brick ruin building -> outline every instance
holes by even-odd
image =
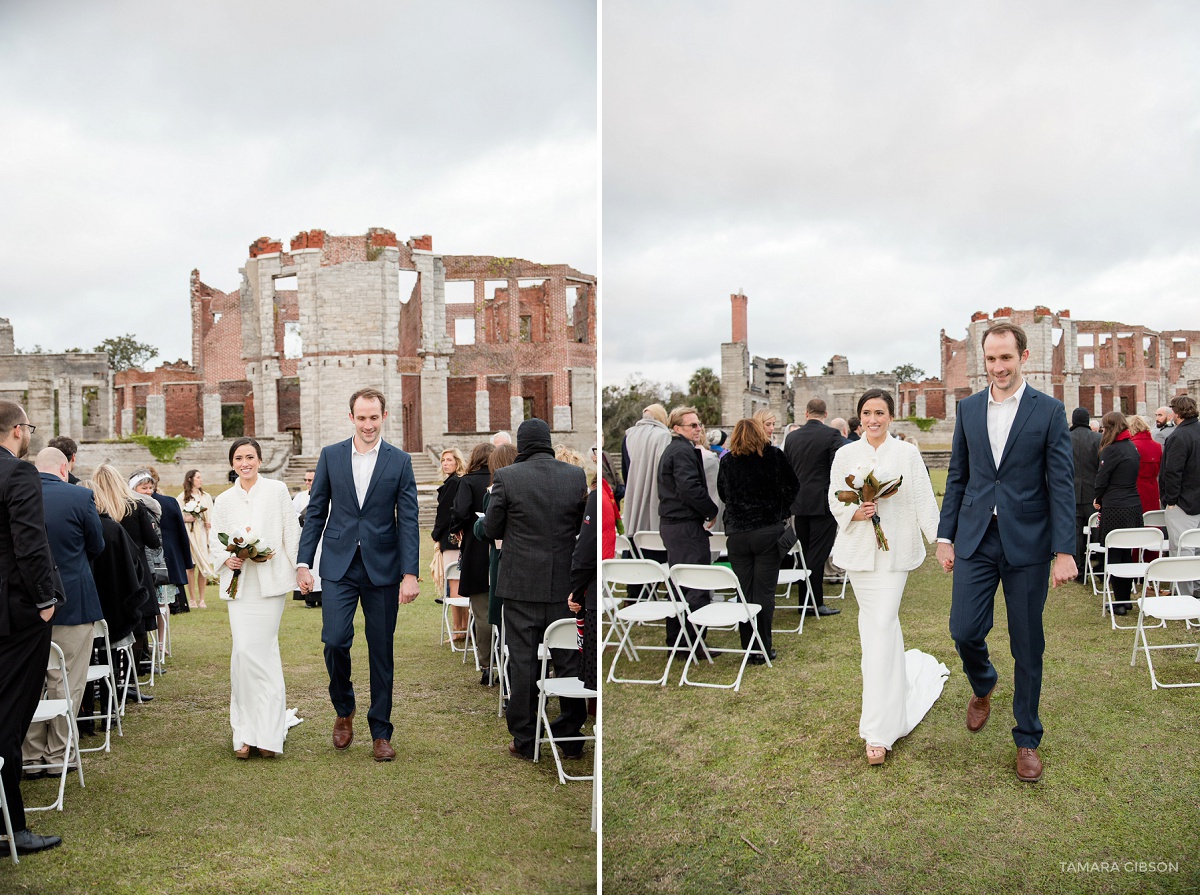
[[[112,438],[112,405],[113,397],[108,355],[103,352],[78,352],[18,354],[15,348],[13,327],[8,319],[0,318],[0,399],[14,401],[23,405],[31,421],[37,428],[31,439],[31,453],[35,453],[58,434],[69,435],[77,441]]]
[[[868,388],[882,388],[896,395],[898,415],[953,420],[957,402],[986,386],[981,340],[983,332],[993,323],[1008,320],[1021,326],[1027,334],[1030,355],[1022,370],[1033,387],[1059,398],[1069,410],[1082,405],[1096,417],[1113,409],[1152,418],[1155,410],[1177,394],[1190,394],[1200,400],[1200,330],[1155,331],[1144,326],[1108,321],[1073,320],[1068,309],[1054,313],[1042,305],[1029,310],[998,309],[992,314],[973,313],[964,340],[949,338],[943,328],[940,335],[941,377],[899,384],[892,373],[850,373],[847,357],[835,354],[819,375],[794,375],[789,383],[784,359],[751,357],[747,343],[747,297],[740,292],[732,296],[732,340],[721,345],[722,426],[726,428],[764,406],[774,409],[780,421],[786,420],[789,406],[802,421],[804,407],[811,397],[824,399],[831,417],[852,417],[859,397]]]
[[[596,278],[563,264],[545,265],[514,258],[445,255],[434,252],[430,235],[399,242],[392,231],[372,227],[365,235],[337,236],[315,229],[294,236],[285,252],[282,242],[263,237],[251,244],[238,290],[223,293],[201,281],[198,270],[191,273],[192,360],[115,376],[115,416],[117,434],[135,431],[192,438],[227,438],[236,434],[293,439],[293,452],[314,455],[322,445],[349,437],[347,398],[357,389],[373,385],[389,396],[389,439],[411,452],[451,445],[469,447],[497,429],[511,430],[532,415],[549,421],[555,438],[582,449],[595,439]]]
[[[964,340],[951,339],[941,330],[941,378],[900,385],[901,406],[905,414],[953,420],[956,402],[986,386],[981,344],[982,334],[992,323],[1009,320],[1021,326],[1027,334],[1030,356],[1022,371],[1033,386],[1061,400],[1069,411],[1082,405],[1096,417],[1112,410],[1152,417],[1155,410],[1175,395],[1187,393],[1200,398],[1200,330],[1155,331],[1143,326],[1109,321],[1073,320],[1068,309],[1054,313],[1043,305],[1030,310],[998,309],[991,315],[981,311],[973,314]]]

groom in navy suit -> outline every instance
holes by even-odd
[[[353,738],[352,723],[356,707],[352,685],[350,651],[358,602],[363,605],[370,674],[370,703],[367,716],[373,742],[373,756],[376,761],[392,761],[396,754],[392,746],[393,639],[399,605],[411,602],[418,596],[419,533],[416,485],[409,454],[383,441],[380,432],[387,416],[385,395],[371,388],[358,390],[350,399],[350,415],[356,434],[350,439],[321,449],[298,551],[297,585],[303,594],[312,591],[313,580],[310,569],[319,540],[324,536],[321,563],[324,655],[330,678],[329,693],[337,715],[332,736],[336,750],[346,750]]]
[[[1049,578],[1055,586],[1075,578],[1074,493],[1073,460],[1064,404],[1026,384],[1020,369],[1029,356],[1025,332],[1014,324],[1001,322],[987,328],[982,343],[989,387],[959,403],[938,534],[937,559],[947,572],[954,569],[950,629],[973,692],[967,706],[967,728],[974,733],[984,726],[998,675],[989,658],[986,637],[992,626],[996,586],[1002,583],[1014,663],[1013,736],[1018,750],[1016,774],[1024,782],[1037,782],[1043,773],[1037,751],[1043,730],[1038,714],[1045,643],[1042,620]]]

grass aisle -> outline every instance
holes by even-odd
[[[776,668],[749,667],[739,693],[676,686],[681,669],[674,665],[668,687],[607,685],[604,698],[605,895],[739,891],[751,893],[922,893],[927,894],[1200,892],[1200,690],[1152,690],[1143,658],[1130,668],[1133,631],[1112,632],[1090,590],[1074,583],[1050,592],[1044,616],[1047,639],[1041,707],[1045,776],[1038,785],[1017,782],[1011,716],[1013,674],[1002,595],[989,645],[1000,676],[990,721],[975,735],[963,725],[969,688],[947,630],[951,583],[931,557],[912,575],[900,610],[906,645],[932,653],[952,670],[943,694],[913,734],[899,741],[883,767],[867,767],[857,727],[861,700],[857,606],[849,589],[839,616],[807,621],[803,635],[776,634]],[[1154,657],[1162,680],[1196,680],[1200,670],[1186,651]],[[729,683],[736,672],[732,657],[720,658],[704,679]],[[661,670],[664,653],[645,660]],[[795,609],[776,618],[794,625]]]
[[[209,587],[208,610],[173,617],[174,654],[155,688],[153,703],[128,708],[124,739],[114,738],[113,752],[84,756],[86,789],[68,779],[65,811],[32,813],[31,829],[62,834],[64,846],[0,868],[0,892],[61,893],[334,893],[357,892],[456,893],[496,892],[595,892],[595,839],[589,832],[592,788],[587,784],[559,785],[549,757],[534,766],[507,754],[508,730],[497,714],[497,690],[479,687],[478,673],[436,642],[441,608],[426,581],[420,599],[401,610],[395,637],[394,763],[375,764],[365,717],[368,676],[360,610],[353,653],[354,683],[360,706],[352,747],[337,754],[330,743],[332,713],[320,640],[320,612],[288,599],[280,634],[289,706],[297,707],[304,722],[291,730],[281,759],[234,760],[228,718],[228,620],[225,605]],[[23,783],[27,804],[45,804],[53,798],[49,781]]]

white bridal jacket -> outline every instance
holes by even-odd
[[[888,436],[878,449],[872,447],[864,437],[841,448],[835,455],[828,494],[829,506],[839,526],[831,558],[835,564],[850,571],[872,571],[877,570],[909,571],[921,565],[927,554],[922,536],[931,543],[936,540],[939,512],[928,472],[916,446]],[[852,517],[859,505],[845,505],[834,496],[838,490],[847,490],[846,477],[858,468],[874,463],[875,476],[882,483],[903,475],[903,483],[895,494],[877,503],[877,515],[889,545],[888,552],[878,549],[871,520],[853,521]]]

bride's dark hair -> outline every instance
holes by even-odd
[[[890,416],[895,418],[895,410],[894,399],[890,392],[877,388],[872,388],[863,393],[858,402],[856,412],[856,416],[861,416],[862,409],[866,401],[874,399],[881,399],[885,402]]]

